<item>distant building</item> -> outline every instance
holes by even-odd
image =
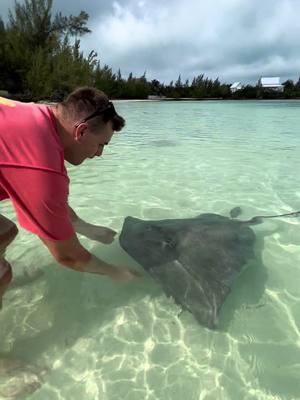
[[[242,86],[241,82],[234,82],[230,87],[231,93],[235,93],[237,91],[242,89],[243,88],[243,84]]]
[[[148,95],[148,100],[159,100],[167,98],[165,97],[167,96],[159,95]]]
[[[259,86],[263,89],[269,90],[271,91],[282,92],[284,88],[282,84],[280,82],[280,77],[261,77],[258,82],[258,86]]]

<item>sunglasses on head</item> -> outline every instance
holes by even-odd
[[[116,111],[112,102],[110,100],[108,104],[108,105],[102,108],[99,108],[75,125],[75,127],[77,127],[82,123],[84,123],[93,118],[97,116],[102,116],[102,118],[104,122],[108,122],[110,120],[115,116],[118,115]]]

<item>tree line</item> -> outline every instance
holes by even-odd
[[[162,83],[155,79],[148,80],[145,73],[141,76],[135,77],[131,72],[125,79],[120,70],[115,72],[107,65],[101,63],[96,52],[92,50],[88,55],[84,55],[80,48],[80,41],[81,37],[91,32],[87,25],[89,16],[84,10],[77,15],[66,16],[59,13],[53,14],[52,10],[53,0],[26,0],[22,3],[15,2],[14,9],[9,11],[8,20],[5,24],[0,16],[0,91],[11,93],[11,97],[26,101],[35,101],[46,99],[55,101],[60,100],[68,93],[78,86],[94,86],[106,92],[111,98],[130,99],[146,99],[149,95],[162,96],[175,99],[190,98],[252,99],[259,98],[295,98],[300,97],[300,79],[295,83],[291,80],[284,82],[284,91],[280,93],[262,91],[260,87],[248,85],[235,93],[231,93],[230,84],[222,83],[217,79],[213,80],[200,74],[191,80],[182,80],[180,74],[177,80],[169,83]]]

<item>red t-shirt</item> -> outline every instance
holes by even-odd
[[[58,135],[55,121],[52,111],[48,106],[31,103],[24,103],[8,100],[0,97],[0,200],[7,198],[11,199],[15,208],[20,225],[31,232],[45,239],[61,241],[69,239],[75,233],[68,210],[69,179],[64,164],[64,157],[63,148]]]

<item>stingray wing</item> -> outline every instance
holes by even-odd
[[[178,260],[153,267],[148,271],[153,278],[161,284],[166,294],[173,297],[176,302],[186,309],[190,311],[201,324],[210,328],[216,328],[218,320],[217,316],[219,309],[230,291],[230,288],[215,280],[205,279],[196,279],[192,272]]]

